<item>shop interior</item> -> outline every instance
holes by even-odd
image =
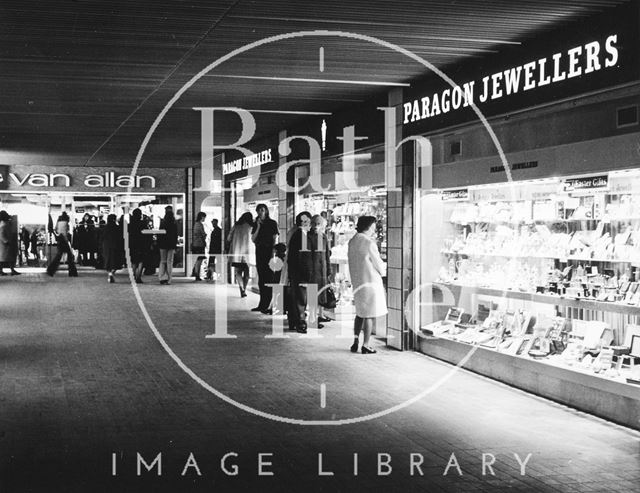
[[[43,268],[55,253],[55,236],[49,232],[50,224],[54,224],[61,213],[66,211],[71,221],[72,238],[71,243],[75,251],[78,265],[93,267],[97,256],[98,243],[91,233],[106,223],[107,215],[114,213],[120,218],[136,208],[140,208],[149,225],[149,229],[159,229],[161,219],[164,215],[166,205],[172,205],[178,222],[179,242],[174,261],[174,268],[181,268],[184,264],[184,194],[98,194],[57,192],[35,193],[25,193],[0,193],[0,210],[5,210],[18,222],[15,228],[20,238],[20,253],[17,260],[17,265]]]
[[[606,172],[596,176],[578,176],[470,187],[456,190],[434,190],[424,193],[416,210],[419,216],[417,256],[422,285],[434,286],[420,293],[415,323],[423,334],[444,338],[624,383],[640,382],[640,170]]]

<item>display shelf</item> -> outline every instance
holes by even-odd
[[[470,347],[476,347],[506,355],[520,359],[537,362],[557,368],[570,371],[575,372],[609,382],[616,382],[622,384],[626,384],[626,378],[632,374],[628,369],[625,373],[616,376],[608,377],[601,373],[596,373],[588,368],[583,367],[578,364],[570,365],[563,361],[561,356],[557,355],[548,356],[543,358],[532,358],[525,354],[519,355],[509,354],[491,347],[484,346],[483,344],[474,343],[470,343],[466,341],[459,340],[455,337],[448,336],[445,334],[438,336],[432,336],[422,333],[425,337],[432,337],[456,342]]]
[[[474,293],[483,295],[523,300],[533,302],[551,304],[564,307],[618,313],[626,315],[631,315],[640,316],[640,307],[623,303],[600,301],[588,299],[581,299],[567,298],[558,296],[510,290],[505,290],[454,283],[434,282],[434,285],[440,285],[449,288],[463,289],[470,290]]]
[[[633,260],[629,259],[625,260],[619,259],[609,259],[593,258],[570,256],[564,256],[560,257],[556,256],[532,255],[527,255],[492,253],[472,253],[460,251],[459,252],[444,250],[440,253],[447,255],[462,255],[472,257],[485,257],[508,258],[520,258],[543,259],[558,260],[564,262],[568,260],[588,262],[593,262],[628,263],[640,263],[640,260]]]
[[[636,429],[640,429],[640,387],[590,373],[575,370],[574,368],[554,365],[544,361],[502,353],[491,349],[452,340],[419,334],[418,341],[419,350],[429,356],[457,365],[468,356],[463,368],[489,377],[536,394]]]
[[[618,222],[627,221],[640,221],[640,217],[632,217],[604,218],[581,218],[559,219],[560,218],[552,219],[524,219],[515,221],[511,220],[498,221],[492,220],[482,220],[460,221],[448,221],[449,223],[457,225],[484,224],[501,224],[516,225],[542,223],[569,223],[589,221],[596,222],[603,222],[605,223],[614,221]]]

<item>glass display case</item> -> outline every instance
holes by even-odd
[[[300,195],[296,197],[296,213],[306,210],[313,214],[324,214],[327,218],[327,228],[326,232],[331,253],[330,259],[334,276],[334,288],[339,306],[337,310],[347,313],[352,313],[352,301],[353,297],[348,266],[347,252],[349,240],[357,233],[355,229],[358,218],[363,215],[370,215],[377,218],[377,243],[382,259],[386,260],[387,241],[386,237],[387,225],[386,219],[387,197],[386,189],[381,186],[372,186],[353,191],[331,192],[322,194]]]
[[[640,385],[640,182],[640,172],[626,171],[606,173],[595,176],[570,177],[469,187],[455,190],[431,190],[419,198],[417,260],[421,288],[414,319],[419,337],[439,338],[545,364],[628,385]]]

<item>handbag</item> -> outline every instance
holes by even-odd
[[[324,292],[325,298],[324,303],[321,304],[322,307],[329,309],[335,309],[337,305],[337,301],[335,293],[332,287],[328,286]]]

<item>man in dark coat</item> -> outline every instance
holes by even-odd
[[[208,264],[207,273],[205,279],[209,280],[213,280],[213,275],[215,271],[216,259],[215,255],[218,255],[222,253],[222,229],[218,225],[218,219],[212,219],[211,223],[213,228],[210,235],[209,250],[209,260]]]

